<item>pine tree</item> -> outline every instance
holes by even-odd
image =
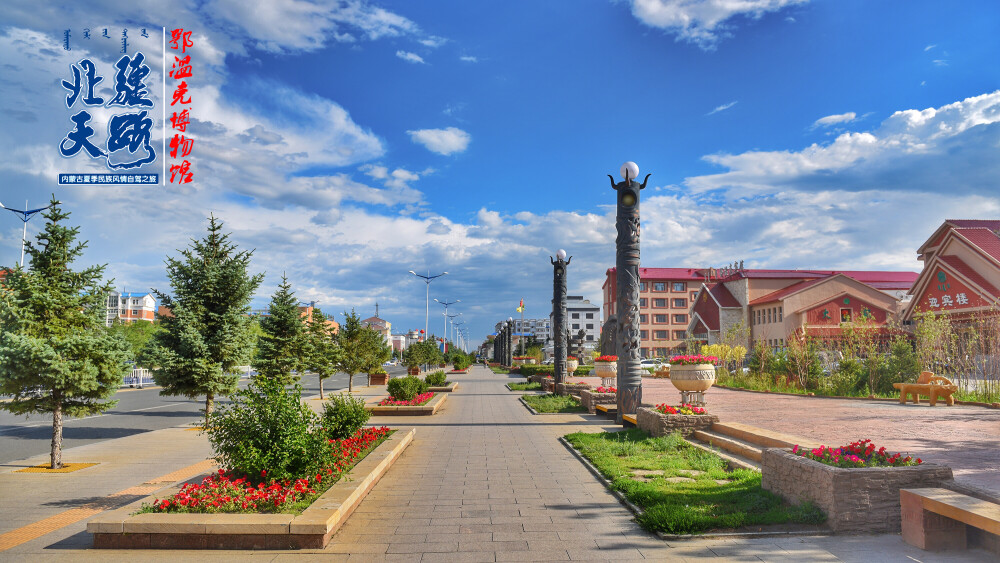
[[[171,313],[160,317],[161,330],[154,334],[140,361],[150,368],[162,395],[182,395],[192,399],[205,395],[205,418],[212,412],[215,397],[231,394],[236,389],[239,377],[235,367],[249,363],[254,344],[252,320],[248,315],[252,296],[263,280],[263,274],[249,276],[248,270],[253,251],[240,251],[222,231],[223,223],[212,215],[206,238],[192,241],[191,247],[180,251],[182,259],[166,258],[167,272],[173,295],[154,290],[161,303]]]
[[[341,351],[336,339],[336,334],[327,323],[327,319],[320,309],[314,308],[311,315],[306,324],[306,344],[303,356],[303,370],[317,373],[319,383],[320,400],[324,399],[323,381],[336,373]]]
[[[86,242],[75,243],[80,228],[63,225],[69,214],[63,212],[53,197],[49,211],[43,215],[47,220],[44,231],[37,236],[37,244],[26,242],[26,251],[30,259],[30,271],[16,267],[8,273],[0,293],[0,394],[12,396],[11,400],[0,404],[0,408],[15,414],[52,413],[52,432],[50,468],[62,468],[62,429],[64,416],[81,417],[105,411],[116,404],[117,400],[108,400],[120,387],[128,367],[125,341],[108,333],[105,326],[106,299],[112,285],[102,281],[105,266],[94,266],[74,272],[70,265],[87,247]]]
[[[269,307],[269,315],[261,319],[260,324],[263,334],[257,345],[257,354],[253,365],[261,376],[274,379],[286,385],[300,378],[292,375],[292,371],[300,369],[305,341],[305,326],[297,305],[297,301],[286,276],[283,274],[281,284],[272,297]]]
[[[349,375],[349,393],[353,393],[353,376],[357,373],[362,372],[370,363],[368,356],[368,343],[364,333],[367,328],[362,326],[359,317],[353,309],[349,315],[345,310],[345,320],[338,334],[338,343],[341,349],[341,356],[336,369]]]

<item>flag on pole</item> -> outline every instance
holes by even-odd
[[[519,312],[519,313],[524,311],[524,308],[523,297],[520,301],[520,303],[516,310]]]

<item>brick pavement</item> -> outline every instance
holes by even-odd
[[[0,560],[145,561],[313,560],[331,561],[534,561],[557,560],[612,561],[648,559],[658,561],[838,561],[892,562],[983,561],[983,551],[934,555],[903,544],[898,535],[833,537],[792,537],[741,539],[705,539],[665,542],[641,530],[628,512],[556,439],[575,430],[598,431],[611,426],[591,415],[532,416],[503,385],[508,379],[478,367],[469,374],[455,376],[461,386],[434,417],[374,417],[372,423],[417,428],[416,440],[362,503],[326,549],[293,552],[92,550],[84,519],[0,553]],[[110,471],[98,479],[83,472],[49,477],[48,487],[21,488],[26,481],[0,470],[0,522],[24,522],[124,488],[208,456],[206,440],[196,432],[168,429],[68,450],[67,459],[102,458]],[[33,512],[29,519],[18,515],[23,511]]]

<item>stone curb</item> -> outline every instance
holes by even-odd
[[[543,394],[545,393],[538,390],[513,390],[510,386],[510,384],[505,384],[504,387],[509,391],[514,393],[531,394]]]
[[[811,395],[763,390],[754,390],[715,384],[714,387],[735,391],[773,395],[810,398],[835,399],[865,401],[873,401],[894,402],[898,403],[899,399],[890,397],[853,397],[839,396],[817,395]],[[991,403],[968,401],[961,401],[956,399],[954,404],[964,406],[975,406],[994,409],[1000,409],[1000,403]]]
[[[142,503],[150,503],[179,489],[172,486],[129,506],[99,515],[87,523],[87,532],[94,535],[94,548],[131,549],[168,548],[201,549],[284,549],[323,548],[369,492],[412,442],[416,428],[405,431],[398,431],[376,448],[300,514],[235,514],[157,513],[130,514]]]
[[[807,530],[801,531],[749,532],[713,532],[701,534],[668,534],[661,532],[651,532],[661,540],[690,540],[718,538],[722,539],[727,538],[777,537],[794,536],[822,536],[833,535],[833,531],[823,530]],[[613,484],[602,475],[599,469],[570,444],[563,436],[557,439],[595,476],[597,480],[605,486],[609,492],[636,516],[640,516],[645,513],[641,508],[631,502],[620,492],[613,488]],[[710,452],[717,455],[719,452]]]
[[[448,395],[443,393],[437,393],[427,404],[418,406],[377,406],[373,405],[364,407],[375,416],[422,416],[435,414],[446,400]]]
[[[452,382],[451,384],[444,386],[432,386],[427,388],[429,392],[439,393],[443,393],[454,392],[458,386],[458,382]]]

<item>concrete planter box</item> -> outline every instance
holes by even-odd
[[[427,404],[419,406],[378,406],[377,403],[386,397],[381,397],[374,400],[372,404],[365,406],[366,410],[377,416],[414,416],[431,415],[435,414],[447,398],[447,394],[441,393],[436,393]]]
[[[87,525],[87,532],[94,534],[94,548],[127,549],[322,549],[369,492],[412,441],[415,429],[398,431],[372,451],[351,470],[300,514],[226,514],[150,513],[131,515],[138,507],[138,503],[95,516]],[[145,498],[142,502],[149,503],[178,492],[179,488],[175,487]]]
[[[568,383],[556,384],[556,393],[559,395],[572,395],[579,398],[582,391],[587,390],[592,390],[593,388],[590,384],[582,383],[584,384]]]
[[[458,385],[457,382],[453,382],[445,386],[436,387],[434,386],[428,387],[429,392],[439,393],[443,393],[452,392],[456,390]]]
[[[663,414],[652,408],[640,407],[637,413],[637,427],[645,431],[654,437],[658,437],[668,435],[674,432],[680,432],[685,438],[697,430],[709,430],[713,424],[719,422],[719,416],[710,414],[700,415]]]
[[[588,413],[595,414],[596,412],[596,405],[600,404],[613,405],[617,404],[616,393],[597,393],[591,390],[585,390],[580,393],[581,404],[588,409]]]
[[[926,463],[917,466],[901,467],[839,468],[827,465],[796,455],[783,448],[768,448],[763,451],[761,467],[763,488],[781,496],[794,504],[812,500],[827,516],[827,524],[834,532],[897,533],[901,531],[900,489],[931,487],[941,487],[953,478],[951,467]]]

